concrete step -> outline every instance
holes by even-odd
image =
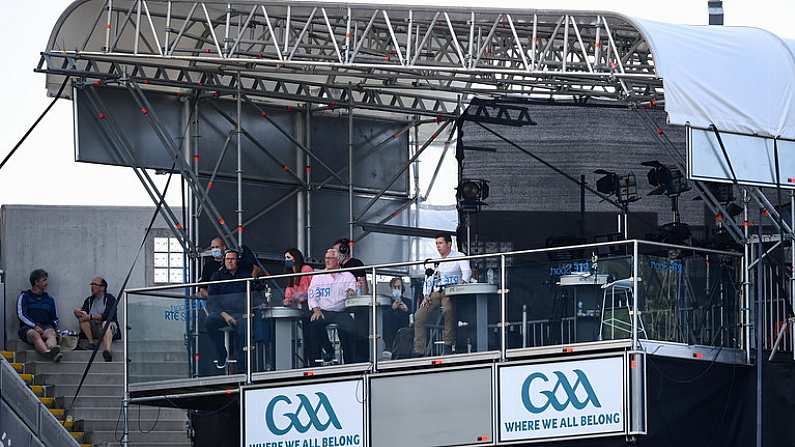
[[[117,409],[120,408],[123,398],[122,396],[89,396],[83,395],[81,390],[81,394],[78,398],[73,407],[72,407],[73,395],[65,396],[58,398],[64,405],[70,408],[90,407],[101,407],[113,409]]]
[[[137,421],[137,418],[153,420],[157,419],[168,420],[186,420],[185,410],[180,409],[160,408],[160,412],[158,416],[158,408],[148,407],[141,407],[140,410],[133,408],[130,409],[130,421]],[[82,407],[80,408],[74,408],[69,410],[69,414],[75,418],[82,419],[88,422],[98,419],[107,419],[120,417],[118,409],[113,409],[102,407]]]
[[[130,352],[128,357],[131,361],[136,363],[161,362],[188,362],[188,357],[187,352],[181,351],[138,351],[134,352]],[[92,351],[84,350],[76,350],[72,351],[64,350],[62,352],[64,356],[61,362],[78,362],[87,363],[91,356]],[[32,361],[52,361],[48,357],[41,354],[34,350],[27,350],[14,352],[14,359],[19,362]],[[120,362],[123,356],[123,350],[120,345],[119,349],[114,348],[112,352],[113,356],[113,363]],[[95,357],[95,362],[104,363],[101,349]]]
[[[79,384],[82,377],[82,373],[70,373],[52,372],[54,373],[37,374],[35,377],[36,384],[46,384],[59,386],[60,385],[75,385]],[[85,383],[93,385],[122,385],[124,379],[122,373],[89,373],[86,377]],[[143,375],[139,376],[131,376],[130,380],[135,383],[156,381],[172,379],[174,376],[150,375]]]
[[[62,350],[63,357],[61,362],[78,362],[87,363],[91,355],[91,351],[74,351]],[[43,355],[34,350],[27,350],[22,353],[24,356],[27,363],[32,362],[44,362],[48,361],[53,362],[45,355]],[[102,354],[100,350],[95,358],[95,362],[103,362]],[[121,361],[121,351],[114,351],[114,360],[116,355]]]
[[[86,366],[87,362],[71,361],[63,361],[58,364],[51,362],[44,362],[36,361],[27,363],[28,371],[35,374],[60,373],[78,373],[82,374]],[[114,373],[119,374],[123,373],[123,364],[121,361],[117,362],[105,362],[100,359],[92,364],[88,374],[101,374]]]
[[[140,418],[140,429],[143,431],[155,425],[157,430],[176,431],[184,431],[186,427],[185,422],[187,418],[170,420],[168,419],[156,419]],[[115,431],[118,423],[118,430],[121,430],[123,423],[121,419],[109,418],[95,419],[83,421],[84,430],[88,432],[103,431]],[[136,411],[130,410],[130,430],[139,431],[139,419]]]
[[[86,438],[86,437],[84,432],[80,432],[70,431],[70,435],[79,443],[85,442]]]
[[[150,352],[145,351],[141,352],[129,352],[128,357],[132,363],[143,363],[157,361],[161,361],[188,362],[188,357],[187,352],[163,352],[159,351],[155,352]]]
[[[30,385],[34,383],[34,376],[33,374],[25,373],[21,373],[23,374],[19,374],[20,378],[27,384]]]
[[[12,351],[0,351],[0,356],[1,356],[7,360],[9,362],[13,362],[14,360],[14,352]]]
[[[20,363],[14,362],[15,363],[10,363],[11,367],[18,373],[21,373],[26,372],[25,369],[25,365],[24,363]],[[31,372],[33,371],[28,371]]]
[[[38,397],[39,401],[47,407],[50,408],[56,408],[56,398],[52,397]]]
[[[29,387],[34,394],[39,397],[54,397],[54,387],[45,385],[32,385]]]
[[[123,382],[118,384],[104,385],[84,384],[80,392],[80,397],[95,396],[117,396],[121,399],[123,396]],[[60,384],[54,387],[53,395],[57,397],[70,396],[74,396],[77,390],[77,384]]]
[[[150,443],[154,442],[161,443],[167,443],[171,445],[182,443],[188,443],[189,439],[185,430],[177,431],[171,431],[159,430],[159,427],[155,427],[157,431],[146,432],[152,425],[145,426],[141,423],[143,432],[139,431],[137,425],[131,421],[131,425],[129,435],[129,441],[133,442]],[[90,439],[92,443],[99,443],[114,442],[122,436],[120,431],[111,430],[109,431],[94,431],[90,433]]]
[[[56,417],[59,421],[63,421],[65,418],[65,410],[63,409],[59,409],[52,408],[48,409],[51,414]]]

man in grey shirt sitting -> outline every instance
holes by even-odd
[[[111,343],[113,339],[120,338],[115,306],[116,298],[112,295],[107,293],[107,282],[102,277],[95,277],[90,283],[91,295],[85,299],[82,307],[74,309],[74,315],[79,321],[81,330],[88,340],[90,349],[94,350],[96,341],[102,334],[102,330],[106,321],[110,321],[107,331],[102,339],[103,357],[106,362],[112,361]]]

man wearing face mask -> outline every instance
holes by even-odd
[[[209,282],[213,274],[219,271],[223,266],[223,256],[226,249],[226,245],[220,237],[216,237],[211,242],[210,248],[211,254],[211,258],[205,258],[200,280],[201,283]],[[208,298],[208,289],[206,285],[198,287],[198,295],[203,298]]]
[[[399,329],[409,326],[409,318],[410,302],[404,297],[405,289],[402,279],[399,277],[394,277],[389,281],[392,299],[392,305],[384,309],[383,318],[383,334],[385,345],[389,350],[393,346],[395,335]]]
[[[210,281],[213,275],[224,267],[223,256],[227,249],[227,246],[221,237],[216,237],[211,242],[210,246],[211,258],[206,258],[201,272],[200,282],[204,283]],[[262,271],[257,264],[253,253],[247,246],[243,245],[239,251],[240,257],[238,269],[242,272],[246,273],[252,277],[259,277]],[[198,286],[198,295],[203,298],[208,298],[207,286]]]

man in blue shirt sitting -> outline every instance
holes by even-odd
[[[39,353],[49,356],[57,363],[61,361],[63,355],[60,351],[57,336],[58,317],[54,299],[45,292],[48,285],[48,273],[41,269],[36,269],[30,274],[29,279],[31,285],[30,289],[21,293],[17,301],[17,312],[20,324],[18,335],[24,341],[34,346]]]
[[[238,360],[242,368],[245,368],[245,356],[241,355],[242,351],[241,347],[245,345],[247,335],[245,321],[241,318],[246,311],[246,281],[239,281],[230,283],[214,284],[209,285],[208,290],[207,308],[208,314],[205,325],[208,335],[216,348],[218,356],[216,363],[218,368],[225,368],[229,354],[224,345],[224,335],[220,330],[227,326],[234,329],[238,334]],[[227,250],[224,255],[224,267],[212,274],[211,281],[223,281],[236,279],[251,278],[250,272],[239,269],[240,259],[240,253],[234,250]]]

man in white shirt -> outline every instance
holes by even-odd
[[[441,306],[444,323],[443,339],[444,343],[443,355],[452,353],[455,342],[455,335],[456,321],[453,301],[444,294],[444,286],[468,282],[471,278],[471,269],[467,260],[452,261],[447,262],[440,262],[435,268],[435,273],[431,278],[435,279],[424,291],[424,298],[415,315],[415,323],[414,350],[416,355],[424,355],[428,338],[426,328],[428,317]],[[455,258],[465,255],[452,249],[452,239],[450,234],[440,233],[435,238],[436,248],[441,258]]]
[[[308,303],[312,313],[310,318],[309,335],[314,340],[322,340],[321,331],[325,331],[327,324],[336,323],[345,361],[350,364],[356,357],[354,338],[354,323],[349,313],[345,311],[345,301],[348,296],[353,294],[356,287],[356,278],[349,272],[334,272],[340,268],[340,256],[336,249],[328,249],[325,254],[324,260],[327,273],[312,276],[308,292]],[[320,360],[321,355],[321,343],[311,343],[312,348],[310,354],[310,361]]]

